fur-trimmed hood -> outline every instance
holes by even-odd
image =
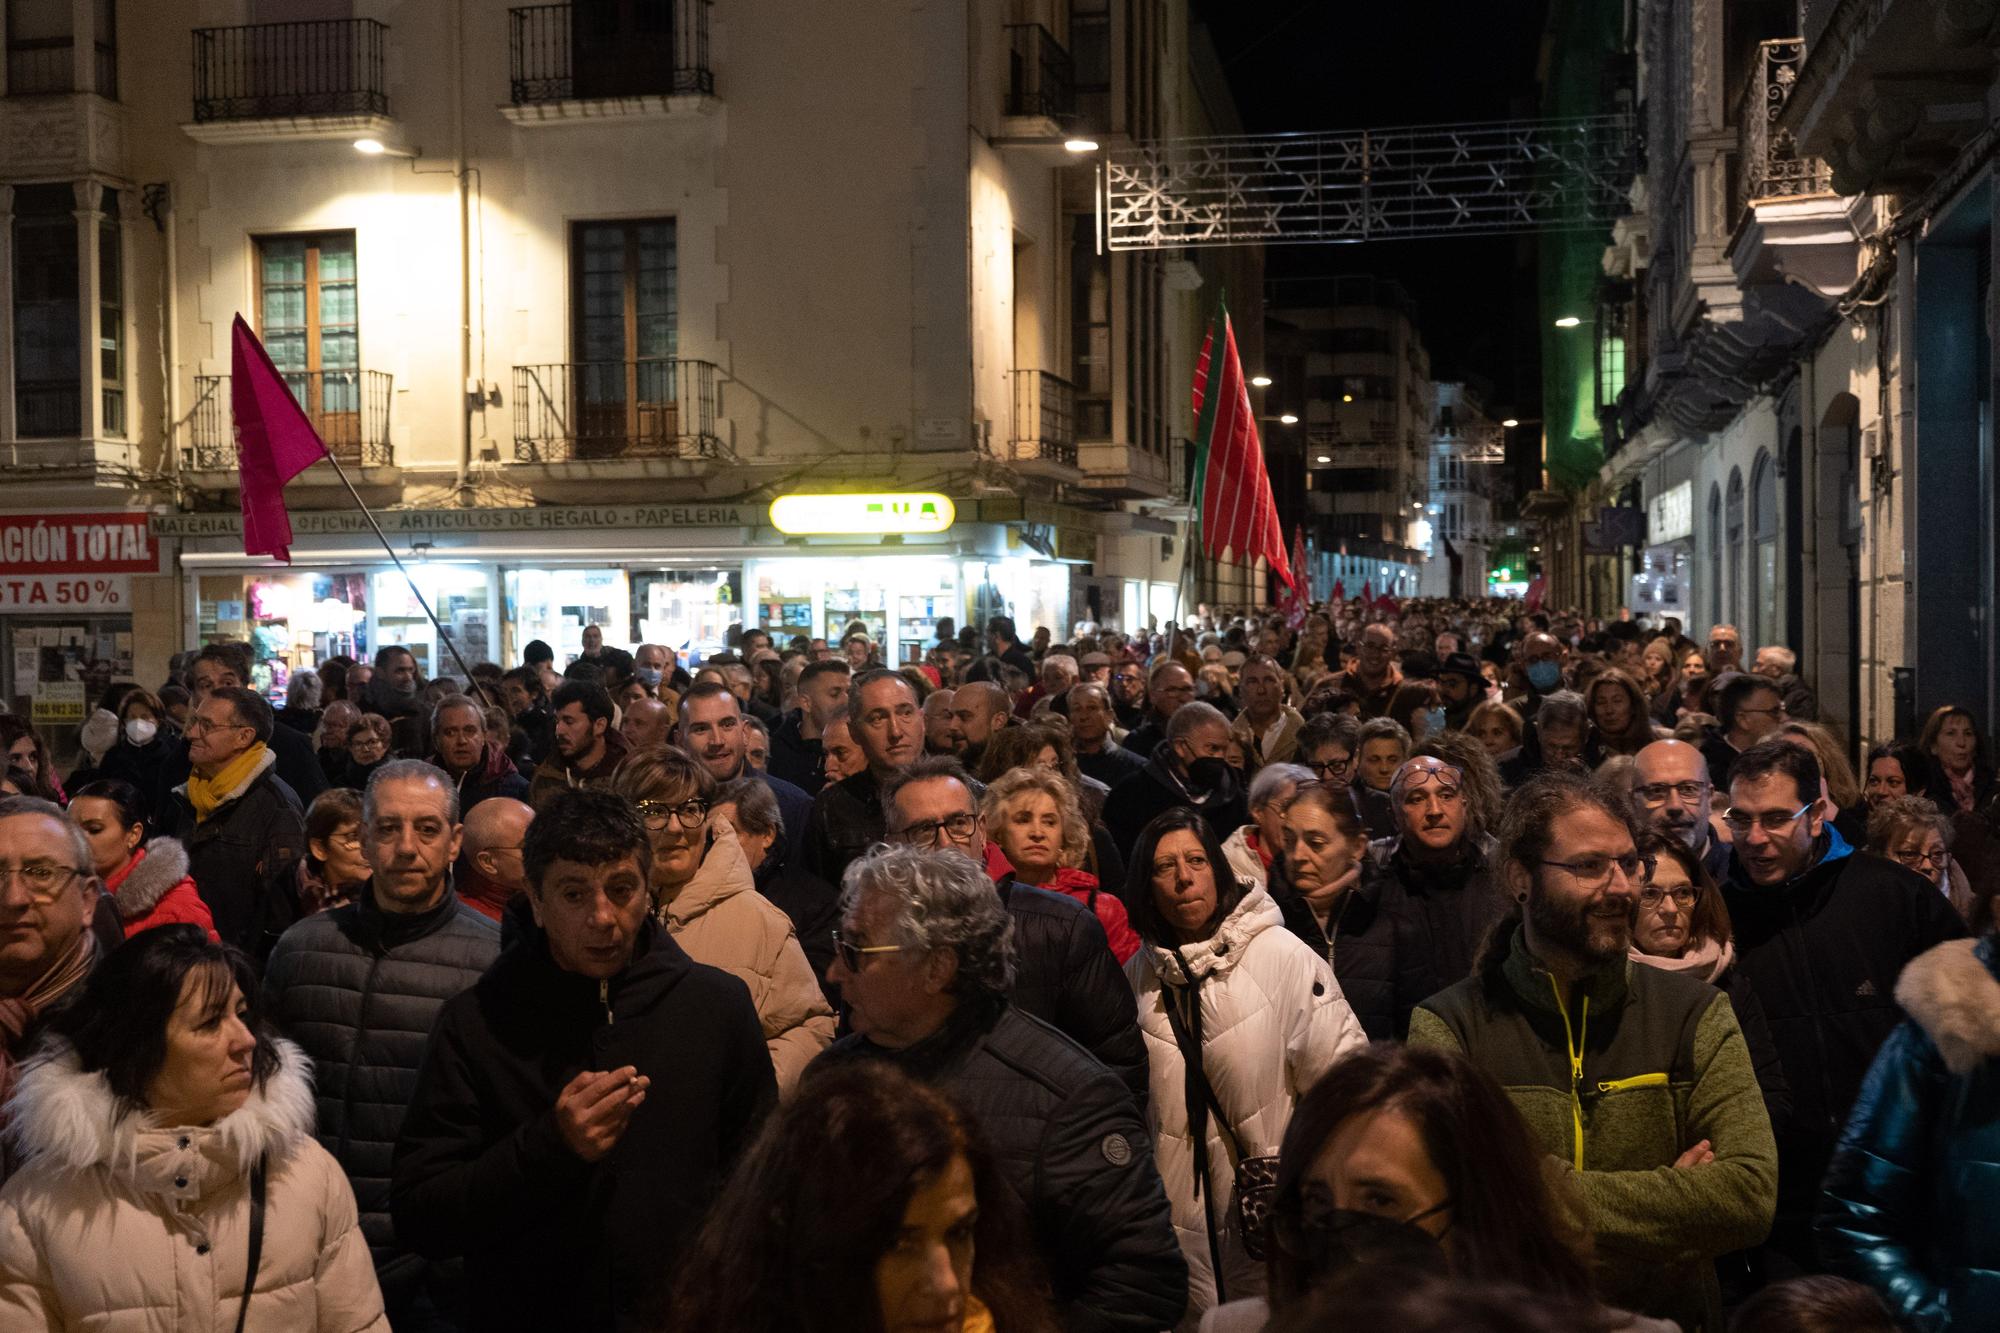
[[[2000,982],[1993,970],[1994,942],[1990,940],[1957,939],[1938,945],[1907,964],[1896,986],[1896,1000],[1932,1040],[1949,1070],[1955,1075],[1965,1075],[1983,1063],[2000,1057]]]
[[[179,840],[171,837],[160,837],[153,840],[137,851],[132,861],[106,883],[122,919],[130,921],[146,915],[181,881],[188,879],[189,861],[184,847]]]
[[[198,1158],[196,1192],[205,1195],[245,1175],[265,1155],[280,1161],[311,1138],[316,1120],[310,1060],[292,1041],[273,1039],[278,1063],[262,1089],[254,1089],[241,1108],[208,1126],[193,1128],[160,1125],[149,1113],[114,1094],[103,1071],[84,1073],[73,1047],[56,1038],[25,1065],[9,1106],[8,1136],[29,1163],[47,1157],[49,1165],[75,1171],[101,1166],[148,1192],[167,1192],[163,1178],[189,1170],[182,1140],[192,1140]]]

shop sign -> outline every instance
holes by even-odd
[[[99,612],[118,612],[130,609],[130,575],[50,575],[15,577],[0,571],[0,613],[51,610]]]
[[[1648,528],[1646,541],[1656,544],[1689,537],[1692,533],[1692,481],[1680,483],[1652,497],[1648,507]]]
[[[863,493],[859,494],[795,494],[778,497],[770,506],[770,524],[786,535],[934,534],[949,530],[957,516],[953,500],[940,493]]]
[[[427,510],[380,510],[375,515],[384,533],[415,536],[457,532],[542,533],[564,531],[752,527],[759,522],[758,510],[751,506],[696,502],[609,506],[553,506]],[[240,514],[233,513],[155,515],[151,524],[154,535],[182,538],[239,536],[243,528]],[[373,533],[365,517],[358,510],[294,511],[291,516],[294,535],[352,535]]]
[[[152,573],[158,571],[158,561],[149,530],[149,515],[143,512],[0,515],[0,575]]]
[[[31,721],[37,725],[79,725],[85,721],[85,684],[80,680],[36,681],[31,706]]]

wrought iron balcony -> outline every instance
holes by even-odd
[[[1831,194],[1831,171],[1823,160],[1801,154],[1792,133],[1778,123],[1805,59],[1805,41],[1795,38],[1761,42],[1737,107],[1739,209],[1771,199]]]
[[[332,456],[339,462],[371,467],[389,465],[393,460],[389,431],[393,377],[385,372],[362,370],[285,373],[287,382]],[[235,470],[237,458],[229,376],[196,376],[194,383],[197,401],[190,415],[190,443],[183,451],[183,465],[196,470]]]
[[[1008,88],[1005,115],[1046,118],[1066,127],[1076,122],[1074,67],[1072,57],[1047,29],[1036,22],[1006,25],[1010,43]]]
[[[578,100],[714,93],[714,77],[709,61],[709,0],[671,0],[657,5],[635,6],[636,18],[602,0],[548,4],[510,9],[511,97],[516,106]]]
[[[610,459],[708,459],[718,457],[716,367],[705,361],[656,358],[638,360],[531,365],[514,367],[515,459],[520,462],[539,463]]]
[[[193,30],[193,112],[196,123],[326,116],[386,115],[390,112],[383,71],[386,25],[370,19],[291,22]]]
[[[1016,462],[1047,462],[1074,469],[1077,465],[1074,386],[1067,380],[1042,370],[1017,370],[1010,373],[1013,381],[1013,418],[1009,455]]]

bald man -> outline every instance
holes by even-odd
[[[530,806],[513,798],[491,797],[464,814],[461,851],[457,866],[456,885],[459,898],[468,906],[498,923],[511,899],[528,887],[520,848],[535,814]]]
[[[955,691],[948,688],[934,690],[924,701],[923,710],[926,732],[926,752],[933,754],[954,754],[951,743],[952,711]]]
[[[667,703],[657,698],[643,698],[634,701],[625,709],[621,726],[621,733],[627,744],[629,752],[635,753],[644,750],[655,750],[669,743],[675,723],[675,709]]]
[[[1694,852],[1718,884],[1727,877],[1732,849],[1724,825],[1712,817],[1714,792],[1709,763],[1699,748],[1685,742],[1671,739],[1652,742],[1635,755],[1633,813],[1641,824],[1662,837],[1680,841]]]
[[[946,731],[947,744],[969,772],[975,769],[994,732],[1005,725],[1010,712],[1010,700],[1007,692],[991,682],[969,682],[955,691],[950,708],[950,722]]]

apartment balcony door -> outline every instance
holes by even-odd
[[[579,455],[614,455],[653,445],[665,452],[680,433],[676,367],[677,279],[676,234],[672,218],[643,221],[581,223],[574,230],[576,406]]]
[[[358,450],[361,442],[361,380],[358,347],[357,274],[355,236],[352,232],[260,239],[259,325],[266,350],[333,453],[346,455]]]
[[[661,92],[675,67],[673,41],[675,0],[573,0],[571,11],[574,96],[581,99],[632,96]]]

